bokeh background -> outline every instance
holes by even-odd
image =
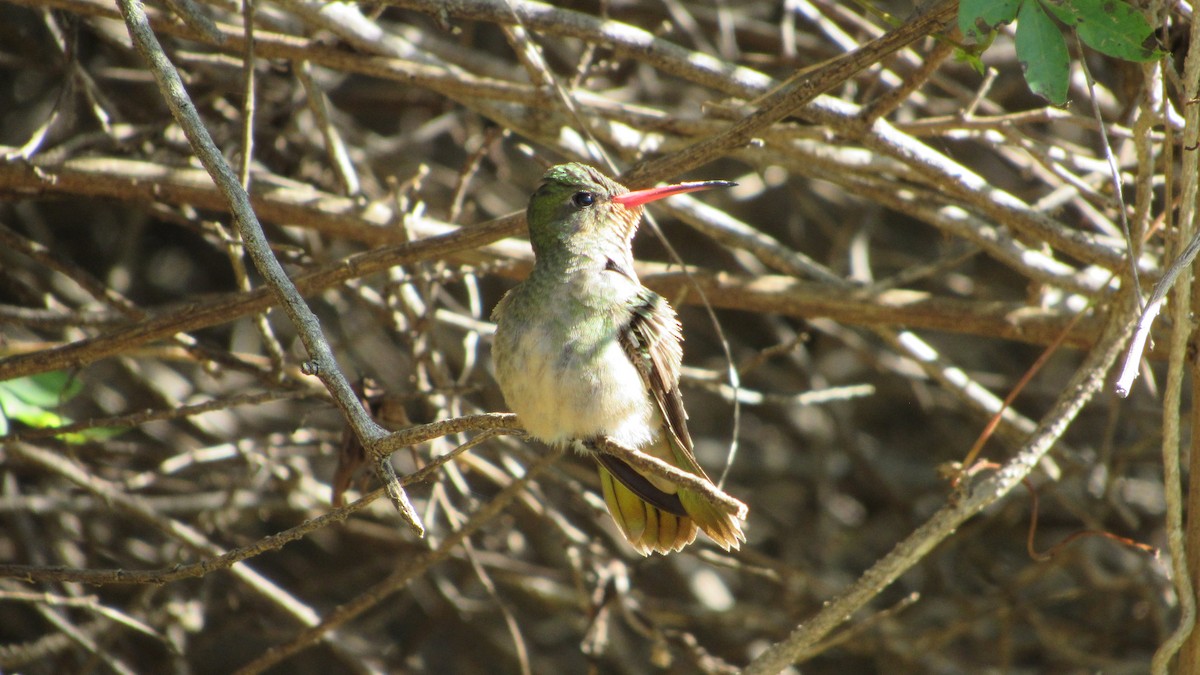
[[[298,370],[306,355],[285,315],[248,311],[244,301],[262,279],[240,257],[228,208],[199,165],[110,1],[10,0],[0,3],[0,381],[9,421],[0,456],[0,669],[12,672],[234,672],[351,602],[370,608],[278,664],[273,672],[733,673],[808,619],[938,511],[964,497],[942,470],[964,460],[990,417],[1047,348],[1053,354],[1016,397],[965,485],[984,479],[1014,457],[1061,396],[1131,283],[1122,208],[1141,254],[1146,289],[1180,245],[1170,215],[1181,186],[1182,70],[1192,6],[1169,2],[1159,37],[1172,56],[1163,66],[1123,63],[1074,46],[1070,105],[1056,109],[1028,92],[1008,28],[983,55],[984,74],[957,56],[954,26],[834,80],[820,97],[700,167],[639,183],[722,177],[740,185],[656,205],[635,244],[641,276],[679,309],[685,332],[684,394],[701,463],[751,509],[744,549],[727,554],[702,539],[678,555],[641,558],[625,544],[605,513],[590,459],[560,457],[458,545],[442,544],[549,450],[514,437],[492,437],[408,489],[428,534],[416,539],[385,500],[249,559],[158,583],[96,576],[106,570],[166,574],[327,514],[346,429],[319,382]],[[495,226],[496,219],[520,212],[548,164],[581,159],[617,175],[721,133],[788,79],[807,76],[937,4],[799,1],[416,2],[357,4],[281,0],[253,3],[254,59],[246,61],[247,7],[232,2],[171,0],[146,9],[216,144],[235,168],[246,158],[257,212],[276,254],[292,275],[350,270],[304,291],[349,378],[369,378],[374,412],[398,427],[505,409],[491,373],[489,311],[533,262],[521,225]],[[1162,319],[1133,395],[1121,400],[1103,386],[1026,481],[954,531],[803,656],[803,673],[1143,672],[1180,617],[1167,559],[1132,545],[1166,546],[1162,426],[1169,318]],[[394,454],[396,471],[408,475],[474,436],[466,431]],[[378,486],[365,468],[353,479],[350,500]],[[368,250],[385,257],[366,274],[349,265]],[[448,233],[492,227],[493,235],[461,244]],[[1105,142],[1119,167],[1123,202],[1115,198]],[[39,432],[34,425],[75,423],[71,436]],[[384,595],[376,585],[408,570]]]

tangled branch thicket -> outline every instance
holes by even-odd
[[[1007,34],[985,52],[986,76],[955,59],[954,2],[880,4],[829,2],[572,2],[568,8],[514,0],[390,0],[385,4],[168,0],[146,8],[153,29],[222,154],[242,174],[273,250],[314,309],[346,375],[375,381],[366,393],[379,420],[421,442],[392,456],[427,533],[415,538],[365,469],[350,480],[349,507],[330,506],[335,473],[353,468],[344,421],[317,380],[300,372],[308,355],[244,254],[227,203],[172,115],[116,4],[102,0],[4,0],[0,15],[0,389],[37,374],[65,373],[70,392],[46,407],[70,419],[71,436],[13,422],[0,449],[0,669],[27,672],[297,672],[774,672],[799,660],[805,672],[1138,672],[1167,665],[1194,614],[1179,529],[1179,405],[1193,404],[1182,377],[1190,307],[1178,296],[1168,302],[1134,393],[1122,401],[1105,384],[1136,318],[1131,259],[1146,290],[1187,240],[1186,176],[1196,153],[1195,83],[1184,73],[1195,3],[1146,3],[1169,59],[1139,66],[1076,50],[1070,106],[1050,108],[1027,91]],[[686,337],[684,393],[701,464],[721,476],[735,430],[739,446],[723,488],[751,508],[744,549],[728,555],[703,541],[672,557],[638,558],[608,521],[590,462],[520,440],[505,409],[490,373],[491,306],[533,264],[520,215],[546,164],[588,160],[638,187],[672,179],[731,178],[739,187],[652,206],[663,238],[644,231],[635,244],[643,281],[679,307]],[[1023,385],[976,462],[968,453],[1005,397]],[[1164,549],[1160,557],[1107,536],[1070,537],[1085,529]],[[972,466],[952,484],[939,469],[964,460]],[[1023,379],[1045,349],[1051,356],[1026,384]]]

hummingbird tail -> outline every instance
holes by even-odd
[[[740,520],[735,516],[721,510],[711,503],[690,490],[680,489],[678,495],[690,518],[718,545],[725,550],[738,550],[745,537]]]
[[[664,554],[674,551],[679,551],[694,540],[697,534],[697,526],[691,517],[673,513],[644,499],[619,480],[603,464],[598,467],[605,500],[612,518],[632,546],[645,556],[655,552]]]

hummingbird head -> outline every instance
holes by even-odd
[[[527,219],[532,247],[538,260],[555,250],[565,250],[585,255],[614,250],[627,250],[640,222],[645,203],[676,194],[735,185],[727,181],[707,181],[677,184],[632,192],[592,167],[577,162],[553,166],[544,174],[542,183],[532,196],[527,209]]]

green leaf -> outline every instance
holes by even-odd
[[[65,372],[48,372],[28,377],[0,382],[0,435],[7,435],[11,429],[11,421],[17,421],[29,427],[47,429],[61,427],[70,423],[71,419],[58,414],[52,409],[80,393],[82,382]],[[58,438],[69,444],[80,444],[92,441],[102,441],[128,431],[123,427],[95,427],[80,431],[59,434]]]
[[[1043,6],[1060,21],[1068,26],[1073,27],[1077,25],[1082,19],[1078,6],[1073,0],[1041,0]]]
[[[36,405],[25,400],[21,394],[15,391],[21,387],[11,387],[7,385],[19,382],[15,380],[0,385],[0,411],[7,420],[16,420],[31,427],[42,428],[61,426],[64,422],[64,418],[40,405]]]
[[[1152,61],[1160,58],[1166,54],[1156,47],[1153,29],[1141,12],[1121,0],[1045,0],[1045,4],[1055,16],[1068,25],[1074,27],[1081,41],[1097,51],[1116,58],[1138,62]]]
[[[98,442],[110,439],[129,430],[129,427],[94,427],[80,431],[61,434],[57,437],[62,439],[67,443],[77,445],[83,444],[89,442]]]
[[[959,9],[958,20],[960,30],[968,40],[982,41],[999,26],[1012,22],[1017,17],[1018,9],[1024,0],[961,0]]]
[[[82,383],[66,371],[52,371],[7,381],[0,384],[0,390],[5,390],[32,406],[47,408],[56,406],[76,396],[82,390]]]
[[[1061,31],[1037,2],[1031,0],[1023,4],[1019,13],[1015,40],[1017,56],[1030,89],[1036,94],[1045,98],[1055,105],[1065,105],[1069,81],[1069,57],[1066,44]]]
[[[954,60],[965,63],[969,65],[981,76],[986,73],[986,69],[981,59],[977,53],[961,49],[955,49]]]
[[[56,407],[78,394],[83,386],[78,380],[66,372],[56,371],[0,382],[0,434],[8,434],[11,420],[15,420],[34,428],[52,428],[65,425],[71,421],[52,410]]]

